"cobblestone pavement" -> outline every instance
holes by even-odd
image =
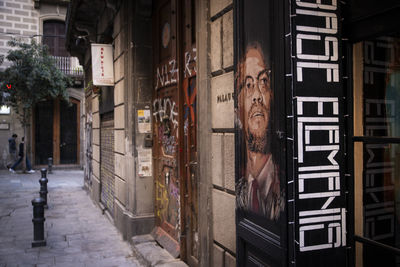
[[[45,235],[47,243],[47,247],[32,248],[31,244],[33,240],[32,207],[31,202],[33,198],[38,197],[40,172],[32,174],[12,174],[2,169],[0,173],[0,267],[19,266],[69,266],[73,267],[86,266],[116,266],[120,267],[127,266],[143,266],[133,253],[129,244],[123,241],[116,229],[106,217],[101,214],[101,210],[95,206],[83,189],[83,172],[78,170],[55,170],[53,174],[48,174],[48,202],[49,208],[45,212]]]

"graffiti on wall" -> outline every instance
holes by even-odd
[[[156,84],[155,88],[156,90],[162,87],[175,84],[177,82],[177,78],[178,72],[177,63],[175,59],[172,59],[167,63],[156,68]]]
[[[178,127],[178,115],[177,106],[175,102],[169,98],[163,98],[165,99],[158,98],[153,101],[153,116],[155,117],[156,123],[161,122],[163,122],[163,120],[167,119],[172,122],[174,129]]]
[[[196,82],[196,78],[191,78],[193,79],[185,79],[183,83],[184,93],[184,102],[185,106],[184,113],[184,135],[187,136],[189,128],[189,124],[191,124],[195,125],[196,123],[196,99],[197,93]],[[194,130],[193,132],[194,136],[196,134]],[[196,140],[195,136],[193,139]]]
[[[174,176],[174,170],[170,166],[164,165],[162,168],[161,175],[156,181],[156,192],[157,212],[157,216],[162,222],[165,221],[170,224],[175,226],[176,234],[180,234],[180,204],[179,183],[178,179]],[[176,237],[179,238],[179,236]]]
[[[84,170],[85,174],[85,180],[91,185],[92,165],[92,157],[93,153],[92,148],[92,124],[91,122],[86,124],[86,133],[85,152],[86,150],[85,157],[85,162],[86,162],[84,166],[85,166]]]
[[[176,151],[178,135],[178,112],[177,110],[178,108],[175,102],[169,98],[158,98],[153,101],[153,117],[154,115],[158,136],[158,140],[162,145],[162,151],[165,156],[171,156],[175,155]]]
[[[166,219],[167,208],[168,206],[169,200],[167,191],[164,185],[158,180],[156,180],[156,200],[158,209],[157,210],[157,217],[162,221]]]
[[[185,62],[184,77],[190,77],[196,75],[197,71],[196,65],[197,57],[196,52],[197,54],[197,50],[198,49],[194,48],[190,51],[185,52]]]

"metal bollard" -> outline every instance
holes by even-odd
[[[50,157],[48,159],[48,173],[51,174],[52,173],[53,159],[54,158]]]
[[[34,231],[33,236],[34,234],[34,240],[32,243],[32,247],[35,247],[46,246],[46,241],[44,237],[44,220],[45,222],[44,213],[44,199],[40,198],[36,198],[32,200],[33,210],[33,219],[32,219]]]
[[[40,196],[43,200],[44,198],[44,208],[48,209],[47,200],[47,192],[48,194],[47,186],[48,180],[46,176],[47,176],[47,171],[44,167],[42,170],[41,168],[41,178],[39,179],[40,187]]]

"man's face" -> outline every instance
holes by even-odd
[[[272,94],[270,87],[270,82],[269,75],[262,57],[259,51],[255,49],[251,49],[247,52],[244,67],[244,74],[245,79],[243,87],[240,93],[242,101],[243,109],[244,128],[245,128],[247,140],[248,138],[259,140],[256,142],[265,142],[269,121],[270,109],[270,105]]]

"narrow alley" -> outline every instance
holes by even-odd
[[[0,174],[0,266],[72,266],[76,267],[81,266],[143,266],[134,254],[128,242],[123,241],[121,236],[112,224],[93,203],[82,188],[83,184],[83,172],[78,170],[70,170],[66,171],[58,170],[48,175],[48,204],[49,208],[45,212],[45,236],[48,246],[36,248],[30,248],[33,238],[32,207],[31,200],[39,196],[40,185],[38,181],[40,177],[40,171],[33,174],[11,174],[3,169]]]

